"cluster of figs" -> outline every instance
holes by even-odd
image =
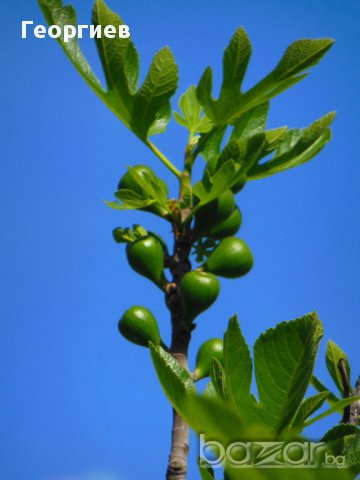
[[[191,234],[194,243],[205,238],[212,240],[215,246],[202,265],[184,275],[180,282],[180,290],[183,312],[183,320],[190,328],[196,318],[213,304],[219,295],[220,287],[218,277],[233,278],[242,277],[250,271],[253,265],[253,257],[247,244],[241,239],[234,236],[240,228],[242,219],[240,209],[236,206],[234,194],[241,190],[245,183],[245,179],[239,181],[235,186],[221,194],[214,200],[200,208],[195,214]],[[155,233],[147,232],[147,234],[128,242],[126,248],[126,255],[129,264],[134,271],[150,280],[164,291],[169,283],[165,275],[165,259],[168,255],[168,249],[163,239]],[[158,324],[153,314],[144,306],[134,306],[125,311],[118,324],[119,331],[126,339],[136,344],[147,347],[150,341],[156,345],[164,345],[161,339]],[[195,370],[192,374],[196,380],[203,378],[208,375],[212,358],[222,359],[222,339],[214,338],[205,342],[198,351]],[[128,171],[119,182],[118,189],[130,190],[140,196],[144,194],[140,186]],[[139,165],[133,168],[145,181],[155,180],[162,182],[150,168],[144,165]],[[142,209],[160,216],[164,216],[163,206],[154,203]],[[117,241],[115,229],[114,236]]]

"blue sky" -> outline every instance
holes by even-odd
[[[145,279],[136,276],[126,263],[123,248],[112,241],[112,228],[140,223],[170,239],[168,228],[159,219],[140,213],[118,213],[107,208],[101,200],[110,199],[127,164],[145,163],[155,168],[158,174],[171,183],[172,195],[176,195],[174,178],[142,144],[126,130],[86,86],[54,40],[21,39],[21,20],[45,23],[36,2],[21,0],[4,5],[0,36],[2,64],[1,89],[2,180],[1,197],[1,291],[2,345],[0,354],[1,370],[1,446],[0,477],[15,480],[132,480],[163,477],[169,446],[170,408],[158,384],[147,351],[127,343],[117,334],[117,321],[127,307],[141,302],[157,316],[163,337],[168,340],[169,324],[160,292]],[[154,2],[109,0],[109,5],[127,21],[141,57],[143,79],[154,52],[168,43],[180,67],[180,83],[172,107],[188,85],[196,83],[205,67],[212,63],[215,73],[215,89],[220,83],[222,51],[236,27],[243,24],[253,43],[253,55],[245,82],[246,89],[273,68],[288,44],[301,37],[334,37],[337,43],[307,79],[273,101],[268,126],[305,126],[329,111],[337,110],[332,141],[315,160],[300,168],[248,185],[237,199],[243,214],[242,236],[252,248],[256,267],[247,277],[236,281],[222,280],[220,301],[199,320],[190,355],[192,366],[198,346],[209,337],[222,335],[229,316],[237,311],[245,335],[251,345],[263,330],[316,309],[326,328],[317,366],[317,375],[330,384],[324,365],[325,343],[331,337],[346,351],[353,366],[353,381],[360,372],[357,341],[359,333],[359,166],[358,153],[359,69],[358,1],[308,1],[296,2],[255,0],[248,2],[202,0],[195,2],[154,0]],[[172,122],[166,135],[152,139],[180,168],[187,132]],[[88,23],[93,2],[74,0],[80,23]],[[89,40],[81,44],[91,64],[102,79],[94,43]],[[193,435],[189,478],[197,478],[194,465],[198,446]],[[325,421],[309,432],[313,437],[320,436],[332,422]]]

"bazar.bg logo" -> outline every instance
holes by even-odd
[[[325,442],[234,442],[230,444],[225,448],[220,442],[213,440],[205,441],[205,435],[200,434],[200,461],[203,459],[214,468],[219,468],[225,465],[235,468],[317,468],[346,468],[345,457],[341,455],[335,456],[330,452],[325,450],[327,449]]]

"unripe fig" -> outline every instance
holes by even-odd
[[[164,254],[163,247],[160,241],[152,235],[148,235],[147,237],[142,237],[127,245],[126,250],[127,258],[130,265],[137,273],[144,276],[154,282],[157,286],[162,287],[166,281],[163,271],[164,265]]]
[[[125,311],[118,324],[119,331],[125,338],[133,343],[143,346],[148,347],[148,342],[150,341],[156,345],[160,345],[160,335],[158,325],[156,320],[152,313],[147,308],[140,306],[134,306]]]
[[[123,175],[118,184],[118,190],[125,189],[130,190],[141,197],[144,197],[144,192],[140,185],[137,183],[129,171]],[[166,184],[163,180],[158,178],[153,170],[149,167],[145,165],[137,165],[132,168],[141,176],[141,177],[144,182],[148,183],[150,179],[152,179],[160,183],[164,188],[167,193],[169,191]],[[141,209],[141,210],[150,212],[160,216],[164,216],[168,213],[159,203],[155,203]]]
[[[195,380],[199,380],[208,376],[211,368],[213,358],[215,358],[223,364],[223,341],[219,338],[212,338],[203,343],[200,347],[197,354],[196,361],[196,367],[193,374]]]
[[[195,223],[193,231],[195,238],[205,235],[208,231],[229,217],[234,210],[235,204],[234,194],[229,190],[227,190],[220,194],[219,197],[202,207],[195,216]]]
[[[220,242],[210,255],[202,267],[202,269],[220,276],[228,278],[235,278],[243,276],[250,271],[253,265],[253,258],[249,246],[242,240],[235,237],[227,237]]]
[[[147,232],[152,236],[156,238],[161,244],[163,248],[164,256],[168,256],[169,254],[168,247],[164,239],[159,235],[151,231]]]
[[[133,191],[139,195],[142,196],[143,193],[141,187],[133,178],[130,172],[128,170],[123,176],[120,180],[118,184],[118,189],[128,189]],[[151,168],[146,165],[137,165],[133,167],[133,168],[141,177],[146,183],[150,177],[150,179],[155,179],[161,183],[167,191],[167,187],[166,183],[161,179],[159,179],[155,173]]]
[[[220,289],[220,284],[216,276],[211,273],[194,270],[185,274],[180,283],[180,289],[183,302],[184,316],[185,323],[190,323],[200,314],[211,306],[215,301],[218,296]]]
[[[240,228],[242,221],[242,216],[240,211],[238,207],[236,207],[232,214],[226,219],[222,222],[211,229],[207,234],[208,237],[217,240],[223,239],[223,238],[234,235]]]

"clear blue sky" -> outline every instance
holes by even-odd
[[[141,214],[121,214],[106,208],[101,199],[110,199],[126,164],[147,163],[169,182],[173,179],[155,157],[128,132],[86,86],[54,40],[21,39],[21,19],[44,23],[36,1],[20,0],[16,2],[2,2],[1,63],[1,259],[1,444],[0,477],[15,480],[133,480],[163,478],[169,448],[170,408],[156,380],[147,350],[126,343],[117,332],[117,321],[125,309],[136,303],[145,304],[157,316],[164,339],[168,339],[169,327],[160,292],[129,269],[121,248],[112,241],[112,228],[141,222],[170,240],[169,233],[157,218]],[[331,36],[338,42],[307,79],[272,102],[269,126],[305,126],[329,111],[337,110],[333,140],[314,161],[300,168],[248,185],[237,199],[245,221],[240,235],[251,245],[256,266],[248,277],[237,281],[223,280],[220,301],[198,323],[191,351],[192,365],[198,345],[211,336],[222,336],[229,314],[238,313],[245,335],[251,345],[264,329],[316,309],[326,327],[316,372],[330,384],[324,365],[324,346],[331,337],[346,351],[353,366],[353,382],[360,371],[358,354],[359,310],[359,135],[359,3],[354,0],[303,2],[254,0],[250,2],[201,0],[194,2],[156,0],[152,2],[109,0],[109,5],[123,16],[130,27],[142,61],[142,79],[154,52],[168,43],[176,56],[182,78],[173,105],[189,84],[197,82],[204,68],[212,63],[219,86],[222,52],[236,26],[243,25],[250,35],[254,51],[245,86],[250,86],[273,67],[288,44],[301,37]],[[179,167],[187,133],[172,122],[167,135],[153,139]],[[81,23],[88,23],[93,2],[74,0]],[[95,70],[99,73],[99,61],[91,40],[82,43]],[[198,444],[193,436],[189,478],[197,478],[194,465]],[[331,424],[325,421],[309,433],[318,437]]]

